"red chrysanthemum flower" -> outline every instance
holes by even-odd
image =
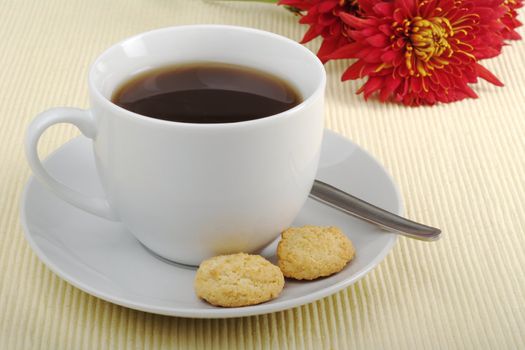
[[[301,11],[301,18],[298,23],[310,25],[301,42],[306,43],[319,36],[321,36],[323,40],[317,54],[324,63],[327,56],[342,46],[347,44],[349,41],[344,30],[344,24],[338,14],[345,13],[357,15],[359,10],[356,0],[280,0],[278,4],[292,7]]]
[[[517,19],[517,9],[523,6],[522,0],[505,0],[502,5],[505,11],[505,12],[501,18],[501,21],[504,26],[503,30],[501,32],[504,38],[508,40],[518,40],[522,37],[517,33],[515,29],[523,24]]]
[[[477,0],[467,3],[451,0],[396,0],[389,2],[379,2],[370,7],[369,11],[364,10],[363,19],[351,14],[340,14],[341,19],[348,25],[347,35],[354,41],[330,55],[330,59],[351,58],[357,59],[343,74],[342,80],[355,79],[368,77],[367,81],[356,93],[364,93],[365,99],[377,92],[381,101],[385,101],[390,98],[408,105],[433,104],[437,102],[454,102],[468,97],[477,98],[476,94],[467,84],[478,82],[478,76],[497,86],[503,85],[492,73],[478,63],[480,59],[493,56],[495,52],[489,50],[495,47],[498,54],[501,47],[502,36],[489,33],[494,24],[499,18],[497,10],[486,6],[493,0]]]

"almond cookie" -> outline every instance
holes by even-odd
[[[258,304],[272,299],[278,296],[282,290],[284,285],[284,277],[280,269],[261,256],[242,253],[226,255],[213,257],[202,262],[196,274],[194,285],[197,295],[198,296],[213,305],[227,307],[237,307]]]
[[[285,277],[301,280],[310,280],[331,275],[342,270],[347,263],[355,256],[355,250],[351,241],[343,234],[339,228],[335,227],[303,226],[304,227],[289,228],[282,233],[282,237],[277,249],[278,260],[278,264]]]

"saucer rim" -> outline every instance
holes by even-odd
[[[52,262],[33,239],[29,229],[26,211],[27,198],[30,187],[38,180],[31,174],[25,185],[20,202],[20,217],[24,235],[30,246],[40,260],[48,268],[60,278],[86,293],[117,305],[141,311],[163,315],[192,318],[225,318],[246,317],[282,311],[310,303],[331,295],[357,282],[377,266],[391,251],[397,240],[397,234],[384,232],[389,236],[389,241],[375,258],[370,261],[360,273],[353,275],[346,279],[324,288],[289,300],[277,301],[270,304],[266,303],[236,308],[213,308],[205,309],[197,308],[163,307],[142,303],[138,303],[128,298],[118,298],[106,293],[99,291],[69,275]],[[394,190],[397,202],[396,214],[403,215],[403,200],[398,187],[391,176],[375,157],[367,151],[349,139],[329,129],[324,129],[325,137],[335,137],[351,144],[356,147],[378,166],[378,170],[384,174]],[[80,135],[66,142],[48,155],[43,162],[44,165],[63,148],[84,136]]]

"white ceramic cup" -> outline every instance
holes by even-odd
[[[281,231],[291,224],[306,200],[317,170],[323,131],[323,107],[326,76],[323,66],[314,54],[298,43],[273,33],[243,27],[212,25],[192,25],[159,29],[129,38],[109,48],[92,65],[89,74],[90,109],[55,108],[39,114],[28,128],[25,147],[29,163],[36,177],[59,197],[92,214],[122,223],[141,243],[160,256],[184,264],[197,265],[205,258],[225,253],[258,251],[275,239]],[[296,86],[303,98],[303,102],[291,109],[276,115],[244,122],[217,124],[199,124],[165,121],[139,115],[115,105],[110,99],[115,89],[138,73],[158,66],[199,61],[222,62],[252,67],[275,74]],[[92,139],[97,168],[107,198],[92,198],[62,184],[49,175],[38,158],[37,147],[40,136],[48,127],[58,123],[70,123],[76,125],[84,135]]]

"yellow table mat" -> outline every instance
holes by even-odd
[[[377,268],[356,284],[332,296],[304,306],[268,315],[226,320],[199,320],[160,316],[120,307],[88,295],[58,278],[39,261],[24,238],[19,218],[20,195],[30,173],[23,154],[22,141],[27,124],[38,112],[56,105],[88,107],[86,78],[89,64],[105,49],[123,38],[155,28],[192,23],[221,23],[248,26],[275,32],[299,41],[306,28],[297,24],[297,18],[278,6],[237,2],[160,0],[140,1],[112,0],[14,1],[0,0],[0,349],[158,349],[165,348],[198,349],[270,348],[275,349],[525,349],[525,106],[525,41],[520,41],[504,48],[504,55],[484,63],[507,85],[501,89],[482,82],[474,87],[481,98],[447,105],[413,108],[392,104],[367,103],[353,93],[361,82],[340,83],[339,78],[348,62],[328,63],[326,127],[345,135],[373,154],[387,168],[401,189],[408,217],[442,227],[445,238],[432,244],[401,238],[391,253]],[[79,132],[69,126],[57,126],[48,131],[40,143],[43,157]],[[320,45],[317,41],[308,46],[314,50]]]

